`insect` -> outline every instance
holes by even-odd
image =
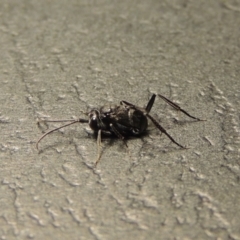
[[[127,148],[126,137],[131,136],[141,136],[147,130],[148,126],[148,119],[150,119],[157,128],[169,138],[172,142],[178,146],[183,149],[188,149],[176,141],[175,141],[173,137],[159,124],[157,120],[150,115],[151,110],[155,101],[156,95],[157,94],[153,94],[145,108],[137,106],[133,104],[126,101],[121,101],[120,105],[108,107],[109,108],[103,107],[99,109],[92,109],[88,114],[88,119],[80,118],[76,120],[42,120],[45,122],[69,122],[69,123],[54,129],[48,131],[40,137],[36,143],[36,147],[38,150],[38,145],[41,140],[45,137],[51,133],[68,126],[77,123],[88,123],[90,127],[97,136],[98,156],[95,165],[99,162],[101,155],[100,147],[101,145],[101,138],[102,134],[114,135],[121,139]],[[179,106],[162,95],[158,94],[158,96],[168,103],[171,106],[177,110],[182,112],[189,117],[198,121],[205,121],[191,115]]]

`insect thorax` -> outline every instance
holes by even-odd
[[[148,124],[147,119],[143,112],[144,111],[134,109],[134,108],[123,105],[117,106],[103,107],[100,109],[95,109],[89,112],[89,125],[93,131],[98,132],[96,131],[101,130],[104,132],[109,132],[115,134],[113,128],[115,128],[120,134],[125,136],[130,135],[139,135],[144,132],[147,128]]]
[[[147,117],[145,116],[143,111],[134,109],[134,108],[124,105],[120,105],[113,109],[110,115],[111,116],[111,120],[115,123],[117,127],[119,132],[123,135],[139,135],[144,132],[147,128],[148,124]]]

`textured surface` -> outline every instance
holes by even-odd
[[[155,0],[145,1],[76,0],[68,1],[36,1],[0,0],[0,107],[0,239],[176,239],[240,239],[240,192],[239,181],[240,177],[239,142],[240,83],[239,78],[240,50],[240,6],[239,1],[178,0],[162,1]],[[51,124],[38,127],[36,123],[39,118],[63,119],[82,116],[90,108],[124,100],[144,106],[152,93],[160,93],[180,104],[186,110],[195,116],[206,119],[206,122],[193,122],[183,115],[175,112],[157,97],[152,113],[179,143],[192,147],[187,150],[181,150],[153,128],[145,138],[129,140],[127,150],[120,140],[103,140],[103,155],[97,169],[92,169],[96,156],[96,140],[89,133],[88,126],[79,124],[50,135],[40,143],[40,154],[35,150],[35,142],[42,132],[58,124]],[[171,121],[177,118],[180,122]]]

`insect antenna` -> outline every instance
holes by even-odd
[[[43,122],[67,122],[72,121],[69,123],[54,129],[50,130],[45,133],[37,140],[36,144],[36,148],[38,151],[38,145],[41,140],[45,137],[51,133],[56,131],[60,129],[76,123],[88,123],[88,120],[84,119],[80,119],[76,120],[47,120]]]

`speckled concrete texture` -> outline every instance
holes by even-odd
[[[240,95],[239,69],[240,63],[240,1],[176,0],[163,1],[155,0],[121,1],[99,0],[61,0],[57,1],[1,0],[0,5],[0,147],[0,239],[100,239],[109,240],[116,239],[240,239],[240,188],[239,184],[240,174],[240,133],[239,129]],[[39,153],[34,145],[42,133],[62,124],[52,123],[36,125],[39,119],[63,119],[86,117],[85,113],[91,108],[111,104],[118,104],[122,99],[144,107],[152,93],[159,93],[174,101],[194,116],[208,120],[203,122],[194,122],[186,116],[177,112],[158,97],[151,112],[178,142],[191,148],[182,150],[150,124],[150,132],[142,138],[129,139],[127,149],[121,140],[104,138],[102,143],[103,153],[98,166],[94,168],[97,151],[96,141],[87,124],[77,124],[49,135],[39,144]]]

